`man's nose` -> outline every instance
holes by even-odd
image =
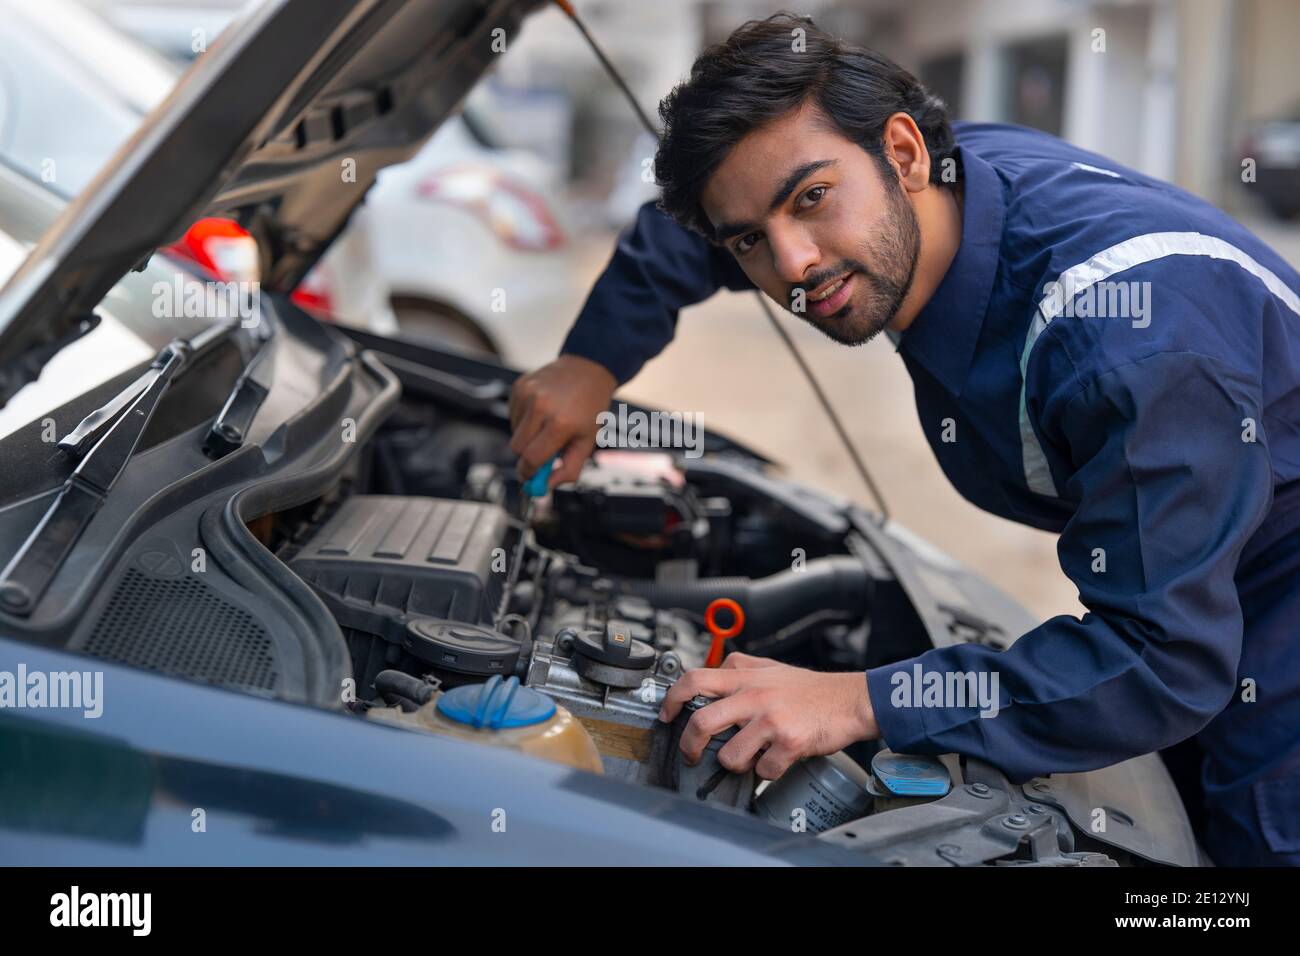
[[[793,229],[769,238],[773,252],[775,272],[782,281],[792,284],[799,284],[810,271],[816,268],[820,258],[818,247],[802,229]]]

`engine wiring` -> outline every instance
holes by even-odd
[[[760,306],[772,327],[800,369],[849,456],[857,472],[879,509],[879,522],[882,526],[889,518],[889,510],[884,497],[811,367],[760,291],[755,288],[754,293]],[[635,96],[617,68],[602,50],[569,0],[553,0],[575,26],[612,81],[621,92],[644,128],[657,142],[660,138],[660,132]]]

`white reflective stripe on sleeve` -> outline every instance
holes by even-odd
[[[1072,162],[1072,167],[1085,171],[1095,173],[1114,178],[1122,178],[1120,174],[1111,170],[1106,169],[1078,162]]]
[[[1262,282],[1266,288],[1292,311],[1300,316],[1300,296],[1273,273],[1241,250],[1218,238],[1194,232],[1160,232],[1134,237],[1103,250],[1084,262],[1070,268],[1056,279],[1058,293],[1046,295],[1041,300],[1030,324],[1020,363],[1022,381],[1020,390],[1019,419],[1024,473],[1029,489],[1044,496],[1059,497],[1048,464],[1027,412],[1025,383],[1030,355],[1039,336],[1077,294],[1119,272],[1171,255],[1199,255],[1233,262]]]

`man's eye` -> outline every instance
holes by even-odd
[[[743,253],[748,252],[761,237],[760,233],[754,232],[744,236],[736,243],[735,250],[739,253]]]
[[[823,198],[828,187],[824,186],[817,186],[810,189],[801,197],[800,204],[801,208],[809,208],[819,202]]]

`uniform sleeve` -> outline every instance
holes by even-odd
[[[736,290],[754,288],[729,252],[674,222],[651,202],[642,206],[634,223],[622,233],[610,262],[598,280],[561,348],[562,353],[579,355],[605,365],[621,385],[633,377],[647,361],[659,354],[673,337],[679,309],[705,300],[720,288]]]
[[[1045,401],[1039,427],[1045,440],[1067,450],[1073,470],[1062,487],[1079,506],[1057,542],[1059,558],[1088,612],[1080,619],[1059,615],[1025,634],[1005,651],[970,644],[936,649],[904,662],[867,671],[868,689],[884,741],[896,752],[928,754],[955,752],[976,756],[1002,768],[1017,783],[1048,772],[1088,771],[1163,748],[1195,734],[1226,705],[1236,689],[1244,622],[1234,579],[1242,548],[1262,522],[1272,501],[1271,469],[1256,396],[1257,386],[1212,358],[1188,352],[1163,352],[1106,372],[1057,401]],[[997,675],[996,714],[982,717],[980,706],[902,706],[918,698],[901,694],[919,662],[924,673],[985,675],[988,689]]]

